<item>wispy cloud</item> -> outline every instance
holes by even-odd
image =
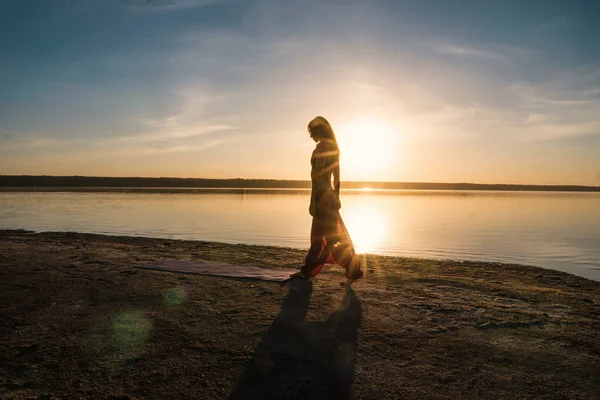
[[[580,92],[579,91],[579,95],[584,96],[595,96],[600,95],[600,87],[591,89],[587,90],[584,90]]]
[[[214,140],[206,141],[200,144],[192,145],[169,145],[162,147],[149,147],[141,146],[124,148],[110,153],[111,155],[118,156],[137,156],[163,154],[186,152],[197,152],[212,149],[221,145],[232,141],[232,139],[216,139]]]
[[[198,8],[210,5],[212,4],[230,1],[237,1],[235,0],[120,0],[120,4],[124,7],[132,11],[145,12],[172,11],[183,10],[193,8]]]
[[[236,129],[234,126],[223,124],[196,124],[183,126],[177,125],[161,125],[160,131],[156,132],[148,132],[129,136],[125,136],[109,139],[105,142],[115,143],[132,142],[145,143],[188,138],[206,135],[212,133]]]
[[[594,135],[600,135],[600,122],[590,121],[592,122],[572,123],[540,124],[533,127],[524,128],[519,139],[521,141],[543,141],[570,138],[575,136]]]
[[[211,106],[224,99],[224,95],[216,94],[206,89],[188,89],[186,90],[175,90],[180,103],[176,113],[160,118],[141,118],[136,121],[141,128],[140,132],[108,139],[100,144],[138,143],[169,142],[174,143],[183,139],[195,138],[224,131],[232,131],[238,128],[226,122],[233,117],[221,117],[209,114],[208,110]]]
[[[530,114],[527,119],[527,122],[530,123],[537,123],[544,122],[548,120],[548,115],[544,114],[536,113],[532,114]]]
[[[520,86],[514,88],[522,97],[527,103],[541,105],[548,104],[546,105],[569,106],[579,106],[589,104],[600,104],[600,99],[592,98],[585,98],[574,93],[554,93],[552,94],[542,93],[530,87],[524,87]]]
[[[571,86],[562,87],[557,86],[555,82],[533,85],[526,84],[514,84],[509,86],[508,90],[513,92],[522,102],[526,106],[536,107],[553,106],[568,108],[586,106],[596,108],[600,112],[600,89],[592,88],[575,89]],[[596,119],[600,114],[595,114]]]
[[[469,47],[461,45],[449,44],[435,44],[430,46],[432,46],[434,50],[440,53],[460,57],[468,57],[490,59],[502,60],[508,58],[502,54],[496,53],[491,51],[478,49],[473,47]]]
[[[512,128],[520,132],[519,140],[549,140],[586,135],[595,135],[600,134],[600,101],[595,90],[574,87],[571,81],[550,80],[536,85],[520,84],[511,85],[508,90],[514,93],[521,110],[529,113],[525,118],[526,126],[516,125]]]
[[[600,104],[600,69],[572,68],[559,71],[555,73],[547,75],[543,81],[534,84],[522,82],[510,85],[509,89],[525,100],[530,103],[546,104],[568,106],[576,106],[588,104]]]
[[[5,142],[1,148],[0,151],[4,151],[9,152],[21,149],[38,149],[57,145],[62,141],[52,138],[47,138],[36,136],[28,136],[24,138],[7,139],[7,143]]]

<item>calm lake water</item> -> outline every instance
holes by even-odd
[[[600,193],[513,192],[421,191],[342,191],[342,212],[358,252],[431,258],[492,261],[534,265],[568,272],[600,281]],[[67,231],[269,245],[306,248],[309,244],[310,217],[308,213],[309,193],[302,190],[248,191],[237,193],[221,193],[215,190],[176,193],[52,192],[0,192],[0,229],[25,229],[37,231]]]

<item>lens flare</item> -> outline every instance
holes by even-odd
[[[113,323],[113,330],[112,335],[113,343],[122,355],[128,354],[131,355],[139,352],[145,343],[151,329],[151,322],[141,310],[133,310],[119,313],[116,316]]]
[[[186,302],[188,296],[187,292],[187,288],[182,286],[176,286],[167,289],[164,294],[164,302],[167,307],[174,307],[182,305]]]

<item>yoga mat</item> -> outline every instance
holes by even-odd
[[[270,269],[254,266],[207,262],[203,261],[165,260],[161,260],[150,264],[140,266],[137,268],[174,272],[199,274],[217,276],[221,276],[256,279],[261,280],[282,282],[290,279],[290,275],[298,271],[290,269],[283,270],[277,269]]]

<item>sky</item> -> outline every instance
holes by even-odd
[[[310,158],[314,145],[305,128],[312,118],[320,114],[331,122],[340,144],[342,180],[600,185],[600,0],[163,0],[0,0],[0,174],[299,179],[310,180]]]

